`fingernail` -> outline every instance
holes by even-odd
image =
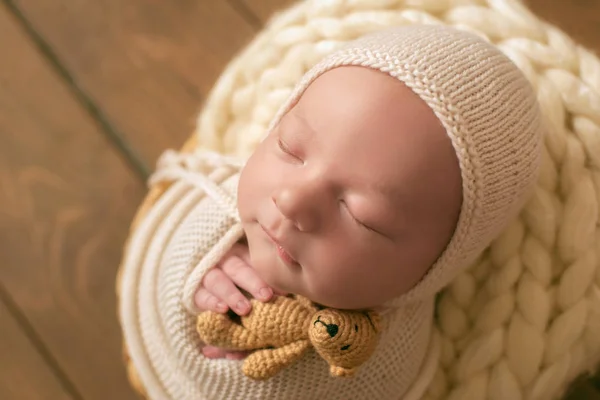
[[[223,302],[221,301],[217,303],[216,307],[217,311],[218,311],[222,312],[227,311],[227,305]]]
[[[236,304],[236,308],[241,312],[245,312],[248,309],[249,305],[247,302],[248,301],[241,300]]]
[[[265,300],[268,300],[273,294],[272,290],[269,288],[261,288],[259,292],[260,297]]]

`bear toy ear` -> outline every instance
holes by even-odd
[[[381,331],[381,325],[382,325],[381,321],[381,317],[379,313],[375,311],[371,310],[369,310],[364,312],[364,313],[370,322],[374,329],[376,333],[380,333]]]
[[[330,372],[331,376],[338,377],[349,377],[353,376],[356,372],[356,368],[345,368],[337,366],[332,365],[331,367],[330,365]]]

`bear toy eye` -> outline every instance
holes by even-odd
[[[355,324],[355,331],[358,332],[358,326],[359,325]]]
[[[350,346],[350,344],[347,345],[343,346],[342,345],[341,350],[347,350]]]

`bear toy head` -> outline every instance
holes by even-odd
[[[353,311],[325,308],[314,314],[309,329],[309,338],[316,351],[329,363],[331,375],[336,376],[350,376],[354,374],[360,365],[364,363],[372,354],[376,347],[381,326],[380,316],[374,311]]]

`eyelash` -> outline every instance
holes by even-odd
[[[374,233],[380,234],[378,231],[365,224],[356,218],[350,211],[345,201],[344,200],[340,200],[340,202],[350,216],[353,220],[358,226],[371,232]]]
[[[278,139],[277,143],[280,150],[288,155],[289,155],[297,159],[299,159],[299,157],[295,155],[283,141],[281,138],[278,138]]]

